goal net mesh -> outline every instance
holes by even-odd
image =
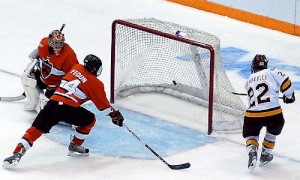
[[[152,19],[128,19],[120,21],[127,23],[116,23],[114,33],[114,51],[112,57],[112,62],[113,66],[112,71],[114,79],[113,84],[114,98],[128,96],[136,93],[147,92],[156,92],[163,93],[181,98],[203,106],[208,106],[209,97],[210,73],[210,66],[212,53],[207,47],[211,46],[214,50],[214,59],[213,94],[212,129],[218,131],[224,131],[241,130],[243,114],[245,109],[245,105],[238,96],[231,94],[234,90],[225,72],[222,61],[220,51],[220,41],[218,37],[209,33],[169,22]],[[183,42],[179,39],[185,39],[189,42]]]

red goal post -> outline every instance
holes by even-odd
[[[113,104],[116,97],[128,96],[135,93],[144,92],[156,92],[163,93],[181,98],[208,107],[208,134],[211,134],[213,130],[227,131],[241,129],[241,117],[244,109],[243,104],[239,98],[230,93],[233,89],[227,77],[221,61],[220,50],[220,43],[217,37],[208,33],[180,25],[151,18],[152,19],[141,19],[115,20],[112,24],[111,63],[111,81],[110,100]],[[223,114],[229,114],[229,118],[226,116]],[[234,116],[235,120],[229,120]],[[225,101],[221,99],[225,97]]]

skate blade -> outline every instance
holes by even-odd
[[[256,159],[253,159],[251,163],[248,167],[248,168],[250,171],[252,173],[256,166]]]
[[[20,162],[16,160],[13,160],[11,163],[7,161],[4,161],[2,166],[5,167],[14,167],[15,166]]]
[[[270,162],[271,161],[267,161],[263,162],[260,162],[259,168],[260,167],[264,166]]]
[[[89,156],[89,153],[80,153],[69,151],[68,154],[68,156],[75,157],[85,157]]]
[[[251,171],[249,172],[253,172],[254,168],[255,170],[256,164],[256,163],[252,164],[247,168]]]

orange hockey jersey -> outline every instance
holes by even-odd
[[[40,79],[43,81],[49,90],[53,90],[57,88],[61,82],[61,78],[71,69],[74,64],[78,64],[79,63],[77,59],[76,55],[72,48],[66,43],[64,43],[64,46],[62,50],[58,56],[54,54],[50,54],[47,36],[41,40],[41,41],[38,47],[39,62],[39,66],[41,73]]]
[[[107,108],[111,107],[106,95],[104,88],[104,84],[94,75],[85,69],[83,65],[79,64],[75,64],[66,76],[64,76],[59,87],[56,90],[54,94],[51,98],[52,99],[74,107],[78,107],[82,104],[88,100],[91,100],[99,110],[103,110]]]

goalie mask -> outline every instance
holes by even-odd
[[[87,55],[84,59],[84,65],[85,69],[86,69],[91,73],[96,76],[99,76],[102,72],[102,63],[100,59],[96,56],[92,54]]]
[[[258,54],[253,58],[251,68],[251,73],[254,73],[264,69],[267,69],[268,67],[268,61],[265,55],[260,55]]]
[[[51,48],[53,48],[54,53],[57,55],[59,55],[59,54],[62,49],[64,45],[65,37],[64,39],[64,34],[61,32],[57,30],[54,30],[49,34],[48,39],[48,43]]]

